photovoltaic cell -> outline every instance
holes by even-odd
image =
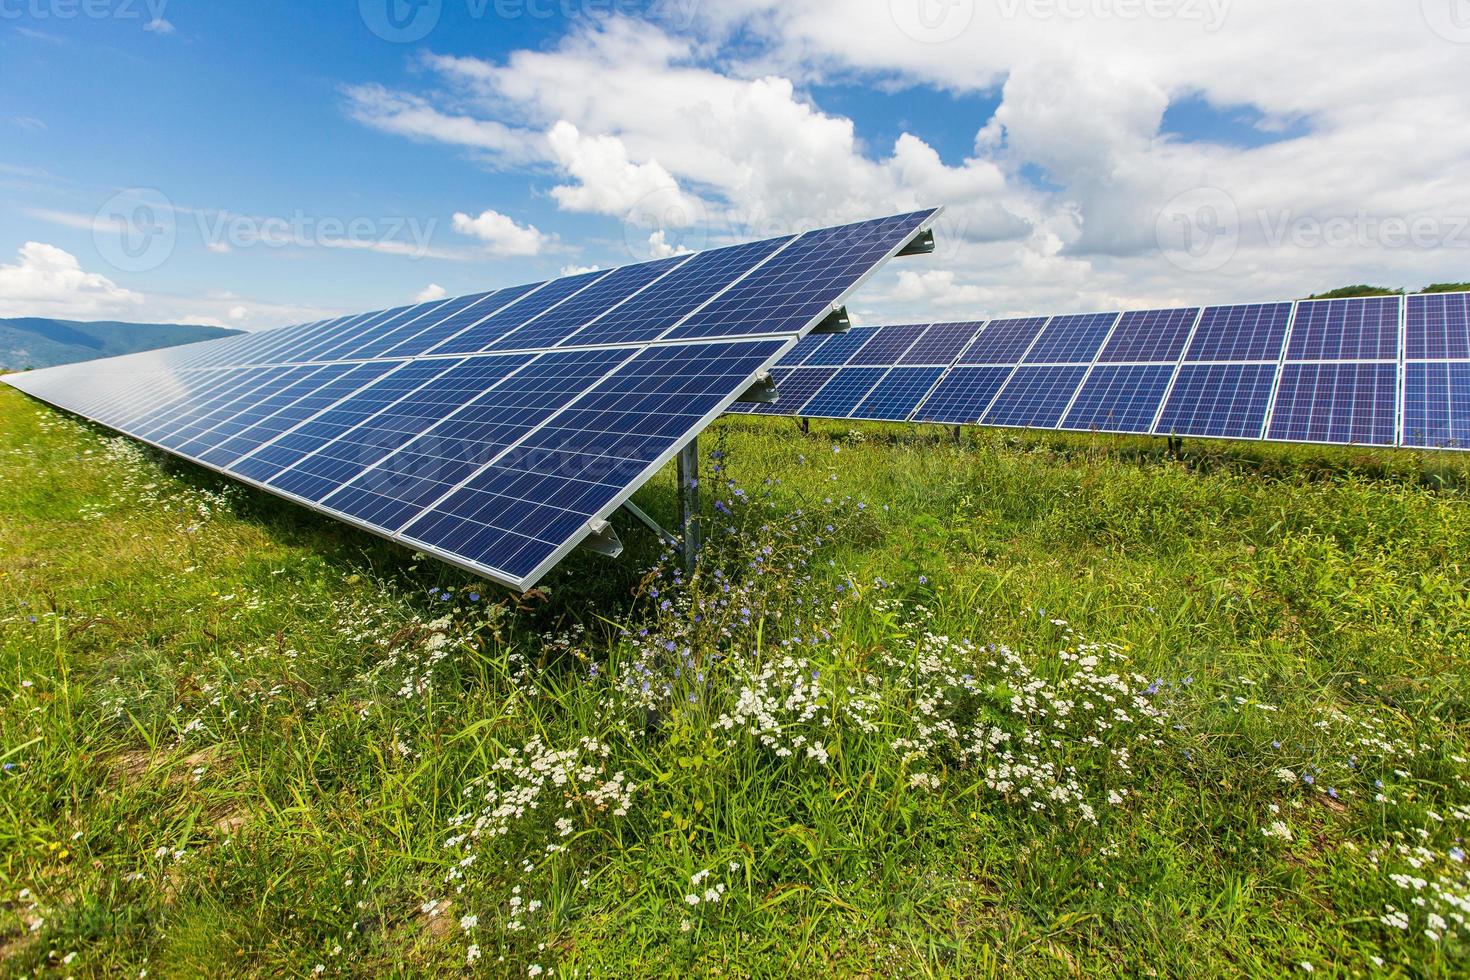
[[[352,369],[352,365],[340,363],[297,369],[304,372],[288,382],[277,391],[243,408],[213,429],[208,447],[201,447],[196,455],[202,462],[221,468],[246,451],[236,443],[236,437],[247,430],[288,407],[304,396],[319,389]]]
[[[806,233],[664,336],[669,339],[767,334],[798,331],[827,313],[835,300],[816,297],[841,296],[861,281],[883,258],[896,252],[936,213],[931,210]]]
[[[375,330],[372,338],[357,344],[341,354],[339,359],[365,359],[379,357],[447,321],[457,321],[465,318],[487,315],[502,303],[494,303],[496,292],[486,292],[450,299],[435,305],[431,309],[388,330]],[[518,295],[520,291],[513,289],[501,292]]]
[[[628,266],[614,270],[557,306],[487,347],[489,351],[524,350],[540,350],[556,346],[581,329],[595,317],[643,289],[663,275],[683,263],[690,261],[687,255]]]
[[[655,288],[648,289],[605,313],[566,342],[574,344],[616,344],[654,340],[789,241],[789,236],[708,251],[697,255],[658,282]]]
[[[553,352],[545,354],[466,403],[323,501],[327,506],[365,522],[396,530],[466,479],[637,352],[635,348]]]
[[[1287,350],[1287,359],[1291,361],[1330,360],[1349,361],[1398,358],[1399,317],[1402,300],[1398,297],[1369,297],[1354,299],[1302,302],[1298,304]]]
[[[1091,364],[1120,314],[1113,312],[1052,317],[1024,359],[1024,363],[1033,364],[1065,363],[1070,364]]]
[[[328,442],[268,481],[273,486],[309,500],[321,501],[360,474],[511,375],[531,359],[531,354],[475,357],[455,365],[351,429],[332,436]]]
[[[406,540],[446,549],[480,564],[524,578],[539,573],[563,553],[579,528],[627,493],[654,466],[672,455],[690,428],[719,411],[752,374],[781,352],[787,340],[769,340],[695,347],[672,345],[645,349],[405,528]]]
[[[1180,369],[1155,431],[1159,435],[1254,439],[1261,437],[1276,372],[1275,364],[1210,364],[1198,365],[1185,363]]]
[[[482,320],[487,319],[521,299],[544,284],[537,282],[505,288],[488,294],[479,294],[457,301],[453,300],[437,313],[432,324],[416,332],[405,335],[383,350],[382,355],[392,357],[411,357],[423,354]],[[504,321],[504,329],[509,329],[512,321]]]
[[[980,322],[961,323],[939,323],[929,326],[921,337],[897,363],[901,365],[930,365],[947,367],[953,364],[983,326]]]
[[[1045,317],[994,320],[987,323],[960,358],[958,363],[966,365],[1015,364],[1020,360],[1047,322]]]
[[[870,392],[887,371],[882,368],[842,368],[801,410],[802,414],[818,418],[845,418]]]
[[[1073,366],[1019,367],[999,393],[982,420],[985,425],[1028,428],[1054,428],[1087,372],[1085,367]]]
[[[424,352],[435,354],[479,352],[498,342],[523,325],[609,274],[606,270],[578,274],[547,282],[515,303],[476,323],[456,336],[450,337]]]
[[[811,353],[802,363],[806,366],[841,366],[847,364],[860,349],[877,335],[877,328],[873,327],[849,329],[846,333],[831,335],[829,340]]]
[[[1195,362],[1256,361],[1276,363],[1280,358],[1292,312],[1292,303],[1269,303],[1211,307],[1205,308],[1184,359]]]
[[[438,310],[446,304],[447,300],[438,300],[402,309],[395,315],[374,323],[367,329],[349,336],[337,342],[311,352],[310,360],[323,361],[366,359],[359,351],[377,346],[386,338],[403,336],[398,332],[407,329],[421,329],[428,324],[422,322],[424,318],[434,316]]]
[[[1411,360],[1437,360],[1470,359],[1470,293],[1411,295],[1407,297],[1406,322],[1406,357]]]
[[[1147,434],[1151,432],[1154,419],[1164,398],[1175,369],[1167,365],[1123,365],[1099,364],[1093,368],[1060,428],[1073,430]]]
[[[813,333],[805,336],[780,360],[781,367],[795,367],[803,365],[809,356],[825,344],[828,340],[837,335],[825,333],[821,334]]]
[[[756,405],[751,408],[750,413],[789,416],[797,415],[814,394],[829,382],[837,372],[836,368],[829,367],[821,368],[803,367],[792,369],[784,376],[777,378],[776,371],[772,372],[777,388],[778,398],[775,403]]]
[[[1392,364],[1329,363],[1325,364],[1287,364],[1284,368],[1267,433],[1267,438],[1275,440],[1365,445],[1393,445],[1395,440],[1396,392],[1397,366]]]
[[[272,483],[272,478],[391,405],[415,389],[455,366],[457,361],[448,359],[408,363],[308,420],[297,428],[232,465],[230,471],[262,483]]]
[[[1174,363],[1178,361],[1201,310],[1197,308],[1188,308],[1124,312],[1107,343],[1098,355],[1099,362],[1165,362]]]
[[[904,367],[891,368],[882,380],[851,413],[849,418],[882,421],[905,421],[938,381],[945,369],[937,367],[914,368]]]
[[[1470,362],[1452,362],[1408,363],[1405,367],[1403,445],[1416,448],[1470,450]]]
[[[994,397],[1010,376],[1012,369],[1008,367],[958,367],[949,371],[912,416],[914,421],[947,424],[973,424],[978,422]]]
[[[908,325],[904,326],[887,326],[879,328],[877,334],[866,344],[847,362],[849,366],[891,366],[897,363],[924,331],[925,327],[921,325]]]

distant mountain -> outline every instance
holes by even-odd
[[[0,318],[0,368],[20,369],[45,367],[221,338],[241,331],[199,325],[147,324],[108,321],[84,322],[41,318]]]

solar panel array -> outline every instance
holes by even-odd
[[[773,373],[779,396],[774,404],[739,406],[736,411],[821,418],[887,420],[1056,430],[1461,450],[1470,448],[1470,292],[1005,319],[977,322],[856,328],[843,335],[808,337],[781,360]]]
[[[27,393],[195,462],[514,587],[528,588],[575,546],[605,529],[604,519],[824,319],[878,267],[921,237],[938,214],[930,210],[377,312],[342,317],[198,344],[8,376],[3,380]]]

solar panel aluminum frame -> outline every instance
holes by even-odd
[[[519,591],[530,589],[573,550],[586,545],[604,553],[615,554],[622,549],[607,519],[628,501],[632,495],[697,439],[699,433],[727,410],[761,377],[769,371],[796,343],[837,310],[885,264],[931,230],[944,209],[934,208],[915,229],[873,262],[832,300],[827,308],[821,309],[799,328],[791,332],[665,339],[667,334],[716,298],[711,297],[653,340],[635,344],[592,344],[585,348],[628,347],[637,351],[585,389],[568,403],[526,433],[427,507],[420,511],[426,513],[564,413],[573,409],[588,392],[635,360],[644,351],[656,346],[696,346],[784,341],[740,385],[736,386],[682,436],[676,439],[583,524],[579,532],[566,539],[526,576],[515,576],[408,537],[400,533],[418,517],[392,531],[367,523],[313,501],[194,457],[184,455],[152,439],[145,439],[121,429],[114,430],[163,452],[209,469],[229,479],[243,483],[379,537],[432,556],[446,563]],[[357,361],[321,362],[321,366],[331,363],[367,363],[395,360],[399,365],[313,413],[314,418],[409,364],[424,360],[464,360],[474,354],[453,353],[438,355],[421,355],[411,358],[384,356]],[[758,270],[770,259],[784,251],[784,245],[764,260],[744,272],[715,295],[720,295]],[[231,463],[250,456],[308,423],[306,418]],[[200,370],[246,370],[287,365],[283,364],[241,365]],[[537,352],[566,351],[584,348],[568,346],[547,348]],[[313,361],[290,362],[294,366],[319,366]],[[493,354],[511,354],[517,351],[505,350]],[[340,330],[346,324],[338,323],[333,330]],[[308,328],[319,327],[323,321],[319,321]],[[364,313],[353,320],[372,316]],[[176,369],[177,365],[165,365],[167,369]],[[598,276],[588,287],[602,279]],[[11,385],[25,391],[19,384]]]

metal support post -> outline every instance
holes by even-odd
[[[686,571],[692,574],[696,564],[697,556],[702,544],[702,533],[699,521],[699,454],[697,436],[681,450],[677,459],[677,474],[679,498],[679,521],[683,544],[682,552]]]

